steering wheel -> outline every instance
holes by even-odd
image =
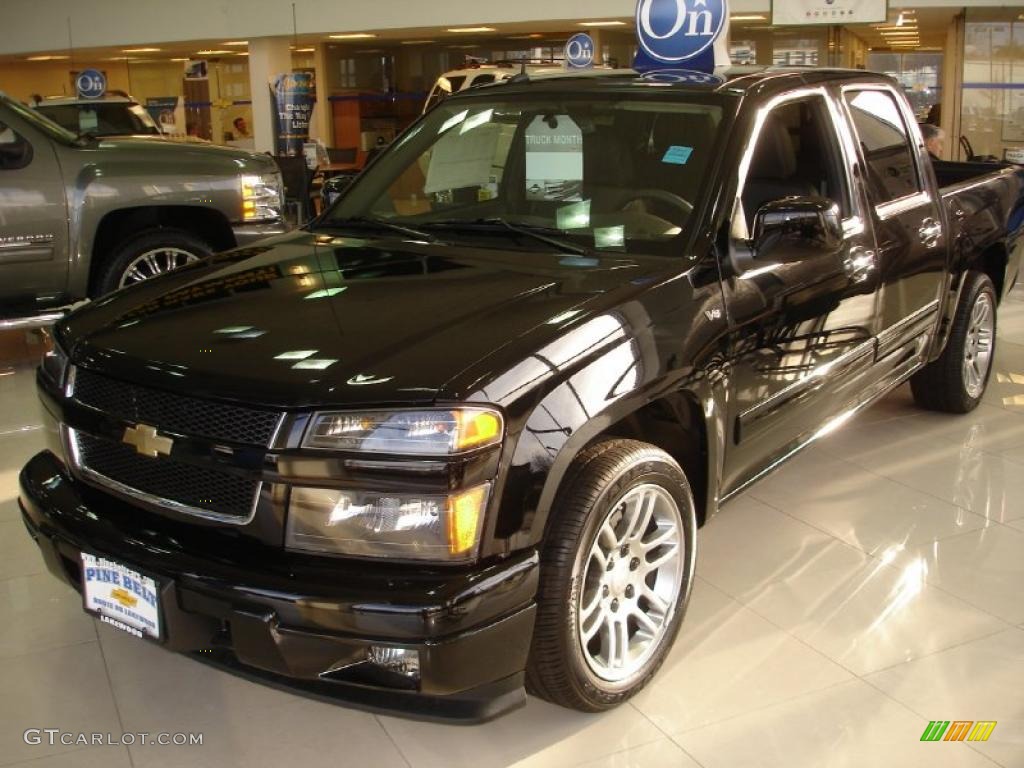
[[[693,212],[693,204],[676,194],[657,188],[646,188],[639,190],[626,192],[627,197],[620,205],[624,207],[635,201],[645,200],[651,200],[663,203],[668,206],[677,210],[687,217]]]

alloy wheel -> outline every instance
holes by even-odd
[[[185,265],[199,260],[198,256],[188,251],[174,247],[164,247],[148,251],[138,256],[129,263],[123,272],[118,286],[123,287],[147,280]]]
[[[979,398],[983,393],[992,362],[994,347],[994,326],[995,312],[991,295],[986,292],[980,292],[972,309],[964,346],[963,379],[967,394],[972,398]]]
[[[587,664],[594,675],[606,682],[621,683],[639,675],[658,650],[671,623],[684,581],[684,534],[680,510],[674,498],[661,485],[645,484],[630,489],[612,508],[601,524],[588,554],[578,567],[584,574],[575,618],[580,645]]]

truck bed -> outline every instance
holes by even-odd
[[[940,190],[944,193],[965,183],[979,180],[984,176],[996,174],[1005,168],[1014,167],[1008,164],[995,163],[971,162],[933,161],[933,165]]]

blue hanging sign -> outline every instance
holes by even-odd
[[[280,75],[276,78],[273,88],[277,111],[277,131],[276,154],[284,156],[303,156],[303,144],[309,140],[309,127],[315,102],[313,73],[309,71],[295,71]]]
[[[592,67],[594,60],[594,42],[590,35],[584,32],[573,35],[566,43],[564,52],[567,67],[583,69]]]
[[[727,0],[638,0],[636,10],[636,25],[639,48],[634,67],[639,71],[648,71],[669,66],[681,66],[698,71],[713,72],[715,64],[714,44],[726,28],[728,17]]]
[[[79,73],[75,80],[76,90],[79,98],[94,99],[100,98],[105,94],[107,87],[107,83],[106,76],[98,70],[94,69],[86,69]]]

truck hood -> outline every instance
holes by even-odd
[[[205,142],[168,140],[162,137],[136,136],[117,136],[98,139],[81,150],[103,158],[104,162],[117,161],[125,165],[134,161],[146,163],[148,168],[159,167],[162,163],[171,168],[192,167],[234,175],[247,170],[261,173],[277,171],[272,158],[249,151]]]
[[[447,381],[488,355],[501,365],[501,353],[520,356],[531,332],[544,327],[546,336],[572,311],[582,318],[582,308],[600,296],[619,290],[636,290],[666,268],[667,260],[618,257],[585,258],[571,255],[412,242],[395,237],[373,238],[314,234],[300,230],[254,247],[232,251],[114,294],[71,315],[57,330],[76,363],[137,383],[199,395],[283,407],[426,402],[439,398]]]

